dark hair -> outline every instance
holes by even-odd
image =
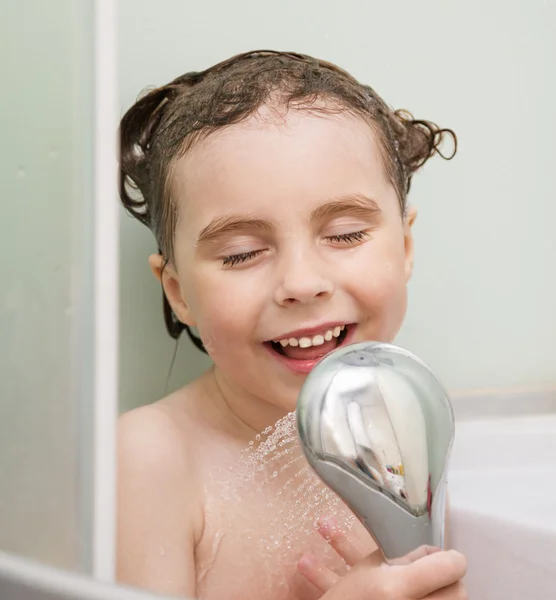
[[[165,263],[173,259],[173,242],[177,217],[177,207],[171,193],[170,175],[174,161],[181,156],[196,142],[216,130],[245,120],[264,104],[270,102],[297,109],[323,113],[346,112],[365,119],[377,134],[387,175],[396,191],[403,214],[413,174],[431,157],[437,153],[449,160],[456,154],[457,138],[451,129],[441,129],[432,122],[414,119],[408,111],[391,109],[371,87],[362,84],[349,74],[331,63],[298,53],[262,50],[239,54],[204,71],[186,73],[166,85],[148,91],[125,113],[120,126],[121,154],[119,176],[119,192],[124,208],[153,231]],[[163,305],[166,327],[171,337],[177,340],[184,328],[197,347],[205,352],[202,341],[177,319],[163,292]],[[439,148],[446,134],[452,136],[454,147],[451,157],[443,156]]]

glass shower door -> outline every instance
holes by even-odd
[[[114,3],[107,0],[60,0],[56,3],[32,0],[0,4],[0,58],[2,95],[0,101],[0,193],[2,234],[0,238],[0,559],[6,576],[11,572],[5,561],[30,559],[38,564],[112,581],[114,566],[114,431],[117,412],[117,205],[115,197],[116,125],[114,83]]]

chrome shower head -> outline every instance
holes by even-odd
[[[442,385],[427,365],[408,351],[388,343],[365,342],[342,347],[325,357],[310,373],[301,391],[296,411],[298,433],[302,448],[310,465],[325,484],[341,497],[372,535],[387,561],[400,557],[425,544],[444,548],[445,496],[447,464],[454,437],[454,418],[449,398]]]

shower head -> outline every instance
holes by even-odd
[[[342,347],[326,356],[310,373],[301,391],[296,410],[298,434],[306,458],[316,473],[350,508],[371,534],[388,561],[398,558],[423,545],[444,546],[445,496],[447,464],[454,436],[454,418],[449,398],[442,385],[427,365],[411,353],[389,343],[363,342]]]

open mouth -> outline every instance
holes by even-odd
[[[303,361],[319,359],[342,345],[345,341],[349,334],[353,331],[355,324],[346,324],[328,329],[310,337],[288,338],[267,342],[267,345],[276,353],[289,359]]]

